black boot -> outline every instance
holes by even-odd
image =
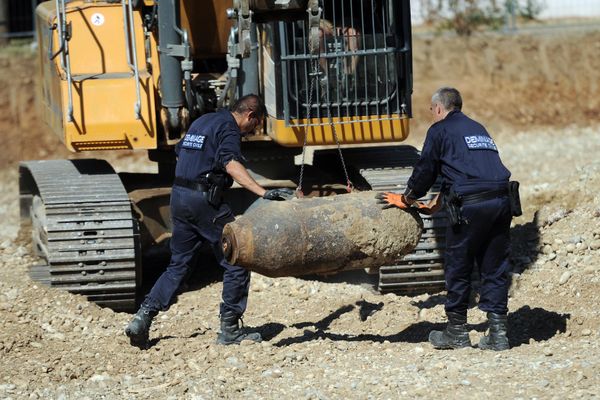
[[[262,337],[258,332],[246,333],[239,326],[240,317],[230,311],[226,311],[220,315],[220,325],[221,331],[218,335],[217,339],[217,343],[222,345],[239,344],[244,340],[248,340],[256,342],[262,342]]]
[[[499,314],[488,312],[487,314],[489,325],[489,334],[484,336],[480,339],[479,346],[480,349],[500,351],[509,349],[510,347],[507,335],[507,315]]]
[[[147,308],[143,303],[140,308],[131,321],[130,321],[125,330],[126,335],[130,338],[131,344],[137,346],[144,345],[148,342],[149,334],[149,330],[153,319],[157,314],[157,312]]]
[[[467,316],[452,312],[447,312],[448,322],[446,329],[443,331],[432,331],[429,335],[429,342],[437,349],[457,349],[471,346],[470,339],[466,328]]]

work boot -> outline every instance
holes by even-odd
[[[222,345],[239,344],[244,340],[249,340],[255,342],[261,342],[263,337],[257,332],[245,333],[242,327],[240,329],[239,323],[240,317],[230,311],[226,311],[220,315],[220,324],[221,332],[218,332],[217,343]]]
[[[510,349],[509,341],[507,335],[507,315],[499,314],[488,312],[487,314],[489,325],[489,334],[483,336],[480,340],[479,345],[479,349],[501,351]]]
[[[143,303],[140,308],[133,318],[126,327],[125,332],[130,339],[131,344],[138,346],[147,344],[149,336],[149,330],[153,319],[157,314],[157,312],[147,308]]]
[[[429,335],[429,342],[437,349],[457,349],[471,346],[470,339],[466,328],[467,316],[452,312],[447,312],[448,322],[446,329],[443,331],[432,331]]]

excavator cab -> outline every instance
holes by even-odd
[[[271,118],[271,129],[267,132],[276,142],[285,146],[298,146],[302,144],[304,134],[308,134],[307,143],[315,145],[385,142],[404,140],[408,134],[408,118],[410,114],[410,98],[412,90],[410,19],[408,2],[396,2],[388,0],[350,1],[333,0],[321,3],[319,19],[314,23],[310,17],[291,21],[268,22],[261,26],[262,42],[271,44],[263,47],[262,63],[265,101]]]
[[[402,4],[383,0],[371,1],[327,2],[324,6],[319,24],[318,43],[314,44],[319,54],[310,53],[311,39],[307,38],[308,20],[277,24],[280,29],[274,28],[273,42],[281,44],[276,56],[281,64],[281,89],[284,94],[282,112],[290,119],[305,119],[309,113],[308,106],[311,102],[310,116],[354,117],[392,115],[406,115],[410,102],[410,25],[393,24],[401,19]]]

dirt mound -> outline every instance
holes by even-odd
[[[4,140],[0,152],[0,168],[9,165],[14,166],[18,161],[26,159],[42,159],[52,157],[65,157],[68,153],[57,137],[49,133],[49,128],[42,122],[40,117],[41,113],[36,100],[40,90],[38,78],[39,74],[36,55],[30,47],[0,49],[0,131]]]
[[[460,89],[464,98],[464,111],[494,130],[515,131],[537,127],[552,127],[556,129],[571,125],[584,126],[600,122],[600,98],[599,94],[600,74],[600,32],[546,32],[542,34],[532,35],[485,35],[468,38],[444,37],[429,39],[415,39],[413,44],[414,70],[414,93],[413,102],[414,124],[418,133],[430,123],[429,100],[432,93],[440,86],[453,86]]]

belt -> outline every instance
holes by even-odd
[[[502,197],[508,195],[508,191],[507,187],[502,189],[488,191],[472,194],[460,196],[461,201],[462,205],[469,205],[474,204],[488,200]]]
[[[202,192],[208,192],[210,188],[209,185],[199,182],[193,181],[186,179],[178,177],[177,176],[174,180],[174,185],[175,185]]]

